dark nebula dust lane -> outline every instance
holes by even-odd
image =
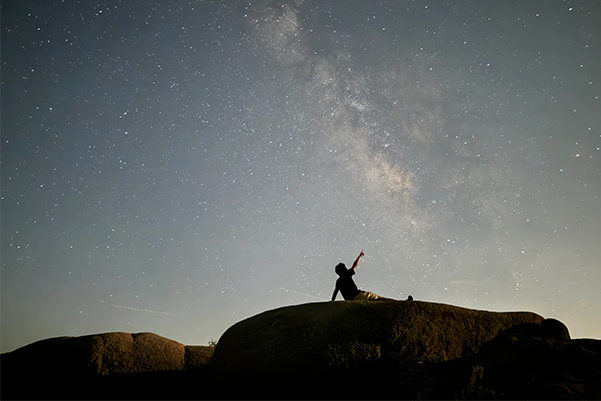
[[[424,300],[483,310],[527,310],[564,321],[575,337],[600,337],[598,288],[601,277],[601,6],[600,2],[532,1],[524,3],[461,1],[445,3],[426,1],[103,1],[5,1],[2,5],[1,289],[2,305],[1,351],[5,352],[43,338],[115,331],[156,333],[186,344],[206,344],[243,318],[277,307],[331,299],[339,261],[350,265],[362,249],[365,253],[354,279],[360,288],[392,298]]]

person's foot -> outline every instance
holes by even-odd
[[[407,299],[407,301],[413,301],[413,299],[412,295],[409,295]]]

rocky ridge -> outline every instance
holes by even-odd
[[[571,339],[567,327],[555,319],[546,319],[532,312],[493,312],[473,310],[450,305],[416,301],[390,301],[384,302],[352,301],[315,303],[280,308],[265,312],[236,323],[223,334],[216,347],[188,346],[152,333],[109,333],[78,337],[62,337],[43,340],[1,355],[2,377],[1,399],[313,399],[342,398],[365,399],[595,399],[601,398],[601,339]]]

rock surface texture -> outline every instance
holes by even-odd
[[[383,302],[353,301],[341,302],[314,303],[281,308],[265,312],[235,324],[224,333],[216,348],[211,365],[212,375],[216,381],[241,380],[254,380],[263,377],[290,377],[298,374],[320,377],[338,369],[351,368],[372,360],[409,363],[439,362],[455,359],[475,353],[486,342],[492,339],[502,331],[524,323],[540,324],[544,319],[535,313],[525,312],[492,312],[473,310],[449,305],[415,301],[389,301]]]

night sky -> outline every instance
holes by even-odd
[[[360,288],[389,298],[422,300],[490,311],[530,311],[563,321],[574,337],[601,338],[601,28],[601,1],[188,1],[180,0],[94,1],[2,1],[1,350],[7,352],[42,338],[111,332],[152,332],[192,346],[218,339],[229,326],[249,316],[277,307],[330,300],[334,289],[336,263],[351,265],[362,249],[365,253],[354,280]]]

